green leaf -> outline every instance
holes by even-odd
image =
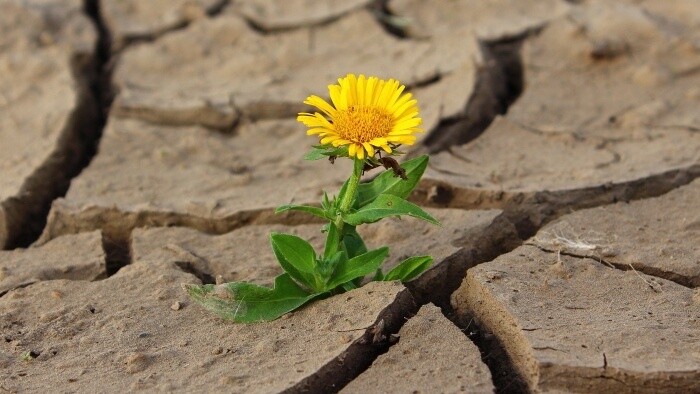
[[[358,225],[364,223],[373,223],[383,218],[400,215],[406,215],[427,221],[433,224],[439,225],[439,222],[429,214],[416,205],[407,201],[400,197],[388,194],[380,194],[375,200],[353,213],[347,214],[342,219],[350,225]]]
[[[323,207],[324,211],[330,211],[331,207],[331,203],[328,197],[328,195],[324,190],[323,194],[322,205],[322,209]]]
[[[380,281],[384,280],[384,276],[385,277],[380,267],[376,272],[374,278],[373,276],[373,281]]]
[[[307,292],[294,282],[290,275],[285,273],[275,278],[274,289],[244,282],[232,282],[219,285],[208,284],[204,285],[184,285],[185,289],[193,300],[224,319],[240,323],[249,323],[273,320],[300,307],[314,298],[318,297],[322,294],[311,294]]]
[[[384,276],[383,280],[388,281],[399,280],[403,282],[407,282],[412,280],[427,270],[432,264],[433,258],[429,256],[414,256],[405,260],[395,267]]]
[[[283,205],[277,208],[275,211],[276,214],[292,210],[306,212],[324,219],[329,219],[325,211],[321,208],[316,207],[312,206],[302,205],[289,204],[287,205]]]
[[[343,244],[348,258],[352,258],[362,254],[366,253],[368,250],[363,240],[357,231],[355,226],[351,226],[346,224],[344,227],[344,233]]]
[[[427,155],[423,155],[405,162],[400,166],[406,171],[407,181],[395,176],[392,170],[388,170],[383,172],[373,180],[367,183],[361,183],[358,187],[358,196],[355,205],[356,209],[362,207],[368,204],[382,194],[388,194],[400,197],[404,199],[408,197],[414,189],[420,180],[427,166],[429,160]]]
[[[304,160],[317,160],[328,157],[333,156],[338,156],[340,157],[348,155],[348,150],[347,146],[338,147],[334,147],[331,145],[315,145],[313,149],[304,156]]]
[[[339,202],[343,200],[345,194],[346,194],[349,182],[349,179],[347,179],[343,184],[340,189],[338,193],[338,195],[334,200],[335,204],[339,204]]]
[[[318,148],[313,148],[312,150],[304,155],[304,160],[310,160],[308,161],[318,160],[327,157],[324,153],[326,152],[326,149]]]
[[[340,241],[340,233],[334,222],[328,223],[328,228],[325,247],[323,256],[326,258],[330,258],[333,254],[337,252]]]
[[[366,253],[340,263],[337,267],[331,279],[328,283],[326,289],[330,290],[345,283],[372,273],[376,271],[387,256],[389,250],[386,246],[378,249],[370,251]]]
[[[321,286],[316,274],[316,254],[312,246],[306,241],[294,235],[277,233],[271,233],[270,237],[273,250],[281,266],[291,277],[314,290],[318,290]]]

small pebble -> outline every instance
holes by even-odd
[[[144,338],[150,336],[150,333],[146,332],[142,332],[138,334],[138,338]]]
[[[58,290],[54,290],[50,293],[52,298],[58,299],[62,298],[63,294],[59,291]]]
[[[222,353],[223,352],[223,348],[221,347],[217,347],[219,348],[214,349],[212,352],[213,355],[218,355]]]
[[[180,302],[179,301],[175,301],[171,306],[170,308],[175,311],[180,310],[182,306]]]

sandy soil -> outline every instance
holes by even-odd
[[[210,392],[700,392],[700,142],[700,8],[695,0],[498,0],[374,1],[204,0],[150,1],[125,0],[5,0],[0,3],[0,285],[0,392]],[[221,320],[189,301],[180,284],[244,279],[268,285],[279,272],[266,238],[270,230],[299,234],[321,247],[320,223],[302,215],[272,213],[281,203],[317,203],[323,189],[334,193],[349,172],[348,163],[304,162],[300,158],[313,142],[294,119],[305,98],[350,71],[400,79],[418,99],[426,131],[408,154],[431,153],[430,166],[412,198],[444,223],[438,228],[408,218],[358,228],[370,245],[392,247],[385,269],[413,254],[433,254],[436,265],[412,283],[376,283],[314,303],[271,323],[238,326]]]

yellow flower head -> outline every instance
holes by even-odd
[[[321,145],[331,145],[335,147],[348,146],[348,157],[361,159],[375,156],[375,147],[383,149],[387,154],[392,152],[391,145],[412,145],[416,139],[414,133],[424,131],[419,128],[421,124],[417,102],[410,93],[402,94],[406,87],[392,78],[387,81],[372,77],[366,78],[363,74],[358,77],[349,73],[345,78],[338,79],[338,85],[328,85],[332,105],[322,98],[315,95],[309,96],[304,103],[318,108],[322,113],[300,113],[296,119],[309,128],[307,135],[319,135]]]

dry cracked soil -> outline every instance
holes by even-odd
[[[326,0],[1,0],[0,13],[0,392],[395,392],[399,393],[462,392],[700,392],[700,3],[696,0]],[[348,72],[399,78],[419,100],[425,131],[407,155],[431,154],[428,171],[411,198],[443,223],[439,228],[411,219],[392,219],[358,229],[371,246],[391,245],[385,269],[414,254],[432,254],[436,264],[410,283],[378,282],[319,301],[267,324],[239,325],[225,322],[189,301],[180,284],[243,280],[268,285],[279,272],[266,237],[271,230],[303,235],[319,248],[323,240],[319,223],[302,215],[274,215],[278,204],[318,202],[321,191],[338,189],[349,170],[347,163],[302,162],[303,153],[313,142],[294,119],[303,99]]]

